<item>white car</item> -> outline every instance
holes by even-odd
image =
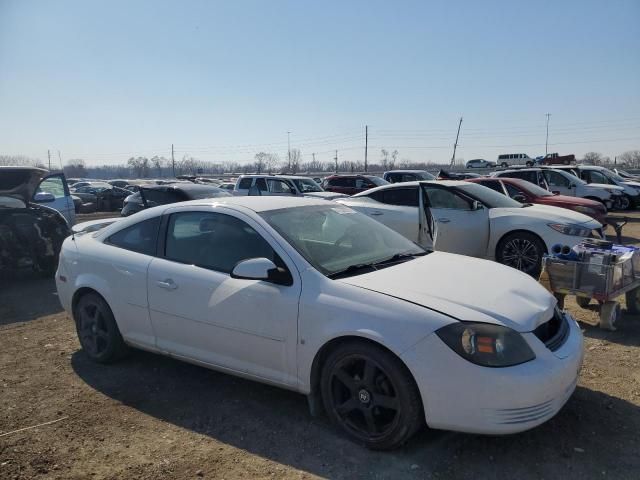
[[[246,196],[199,200],[156,207],[122,219],[96,233],[68,238],[63,246],[56,279],[60,302],[74,318],[82,349],[96,362],[109,362],[124,354],[129,345],[307,394],[313,414],[323,410],[354,439],[372,448],[387,449],[400,445],[425,424],[434,428],[502,435],[527,430],[552,418],[574,391],[583,353],[582,334],[575,321],[557,308],[555,298],[528,275],[494,263],[446,253],[426,251],[385,226],[345,206],[318,199]]]
[[[434,182],[409,182],[378,187],[337,202],[348,206],[372,217],[426,248],[493,260],[518,269],[535,276],[540,272],[543,253],[550,252],[554,244],[574,246],[585,238],[595,234],[600,237],[602,225],[588,216],[562,208],[542,205],[524,205],[484,186],[464,181],[438,181]],[[424,195],[418,194],[421,189]]]
[[[238,178],[234,189],[233,194],[239,196],[245,195],[272,196],[303,196],[331,200],[339,198],[347,198],[347,195],[324,190],[316,181],[311,178],[302,176],[284,175],[266,175],[252,174],[250,175],[242,175]]]

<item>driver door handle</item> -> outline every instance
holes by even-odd
[[[450,219],[446,218],[439,218],[438,221],[440,223],[449,223],[450,221]]]
[[[157,281],[156,284],[158,287],[169,290],[174,290],[178,288],[178,286],[172,279],[168,278],[163,281]]]
[[[379,211],[373,211],[369,213],[369,215],[374,216],[378,216],[383,215],[383,213]]]

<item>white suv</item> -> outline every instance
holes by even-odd
[[[237,196],[249,195],[280,196],[302,196],[327,199],[328,200],[345,197],[345,194],[324,191],[323,188],[312,179],[304,176],[280,175],[261,175],[242,175],[238,178],[234,189],[233,194]]]

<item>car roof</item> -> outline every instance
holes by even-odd
[[[393,170],[385,171],[384,174],[393,173],[418,173],[427,172],[428,174],[427,170],[417,169],[397,169]]]
[[[243,178],[273,178],[296,179],[305,179],[312,180],[312,178],[310,177],[299,175],[289,175],[269,174],[248,174],[240,176]]]
[[[416,187],[421,184],[428,184],[441,185],[449,187],[463,186],[468,183],[464,180],[424,180],[422,181],[414,181],[393,183],[372,188],[354,195],[350,198],[368,196],[372,193],[388,189],[394,189],[412,187]],[[343,199],[348,201],[348,198]]]

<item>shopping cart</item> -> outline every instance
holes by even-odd
[[[543,272],[541,276],[541,283],[548,283],[549,290],[553,292],[558,300],[560,307],[564,308],[564,299],[566,295],[575,295],[577,304],[583,308],[589,307],[592,298],[598,302],[600,309],[600,326],[615,331],[614,325],[620,314],[620,304],[616,299],[625,294],[627,310],[632,313],[640,313],[640,250],[609,264],[605,264],[600,257],[592,257],[588,261],[580,261],[566,260],[546,255],[543,260]]]

